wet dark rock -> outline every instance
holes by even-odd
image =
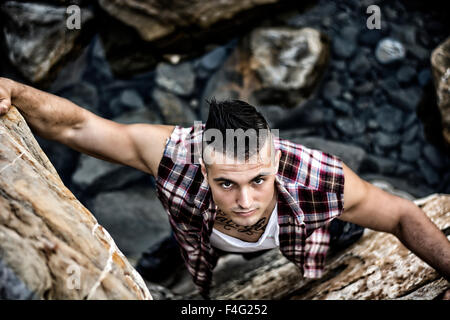
[[[394,134],[388,134],[381,131],[374,133],[374,143],[384,149],[394,148],[398,145],[400,141],[400,137],[398,135]]]
[[[322,94],[325,99],[329,101],[332,101],[340,96],[342,89],[341,85],[336,81],[328,81],[324,86],[322,90]]]
[[[364,29],[360,34],[358,38],[358,41],[363,45],[374,47],[384,35],[383,36],[383,31],[378,29],[374,29],[370,30],[371,29]]]
[[[444,168],[445,165],[444,156],[436,147],[430,144],[426,144],[423,149],[423,153],[425,157],[426,160],[434,167],[438,169]]]
[[[346,102],[341,100],[333,99],[331,102],[331,104],[335,110],[344,114],[350,115],[352,112],[352,108],[350,104]]]
[[[224,61],[227,53],[225,48],[223,47],[218,47],[205,55],[201,58],[200,62],[200,66],[210,71],[212,71],[218,68]]]
[[[364,133],[366,128],[364,122],[356,118],[338,118],[336,122],[336,128],[344,134],[348,136],[355,136]]]
[[[397,71],[396,76],[396,77],[400,84],[401,83],[408,83],[412,81],[415,77],[417,73],[415,69],[413,67],[409,66],[403,66]]]
[[[371,65],[370,62],[365,54],[358,54],[350,63],[349,71],[354,74],[364,75],[371,69]]]
[[[187,104],[187,103],[175,95],[173,93],[158,89],[155,89],[152,94],[152,97],[159,109],[164,118],[166,124],[192,126],[196,120],[196,116]]]
[[[405,89],[388,91],[387,93],[391,102],[395,105],[402,108],[404,110],[410,112],[416,110],[422,97],[422,89],[419,87],[413,86],[415,87],[410,87]]]
[[[423,69],[418,73],[417,78],[418,82],[422,88],[423,87],[426,86],[431,80],[431,71],[428,69]]]
[[[383,105],[377,110],[376,115],[376,120],[379,124],[382,129],[388,132],[393,132],[391,133],[397,132],[401,130],[403,125],[403,112],[398,109],[388,105]]]
[[[337,36],[332,41],[332,50],[334,54],[337,57],[342,59],[346,59],[352,57],[356,51],[356,46],[354,43],[350,42],[344,38]]]
[[[408,143],[414,140],[414,139],[417,135],[420,129],[421,128],[417,125],[414,125],[405,130],[402,136],[402,141],[406,143]]]
[[[419,169],[427,183],[433,186],[437,184],[440,180],[439,176],[437,173],[429,163],[425,160],[421,158],[418,161]]]
[[[415,163],[418,159],[420,157],[421,151],[421,143],[419,142],[413,142],[415,143],[407,144],[402,144],[400,148],[401,151],[400,156],[401,159],[411,163]]]

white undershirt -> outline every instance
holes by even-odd
[[[264,232],[260,238],[257,242],[247,242],[233,237],[223,233],[213,228],[210,240],[212,245],[213,246],[221,250],[228,252],[252,252],[269,249],[275,248],[279,246],[279,241],[278,237],[279,233],[278,217],[277,208],[277,203],[271,215],[268,223]]]

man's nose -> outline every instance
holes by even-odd
[[[248,209],[251,207],[252,203],[250,192],[247,188],[242,188],[239,193],[239,196],[237,200],[238,205],[243,209]]]

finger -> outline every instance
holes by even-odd
[[[7,113],[11,105],[11,103],[10,99],[0,99],[0,115],[3,114]]]

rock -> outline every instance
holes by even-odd
[[[219,259],[218,265],[213,276],[215,284],[211,291],[211,299],[262,300],[292,299],[349,300],[375,300],[398,299],[406,297],[413,299],[418,296],[422,300],[432,300],[443,294],[450,284],[433,269],[412,253],[393,235],[366,229],[358,241],[345,250],[328,254],[325,273],[320,279],[308,279],[302,277],[298,268],[275,249],[249,261],[243,259],[236,255],[227,255]],[[435,194],[425,198],[414,200],[438,227],[443,231],[450,226],[450,196]],[[373,183],[389,192],[397,192],[390,186],[379,179]],[[195,299],[199,294],[185,295],[185,298]],[[410,196],[400,191],[401,196]]]
[[[156,72],[156,82],[158,86],[170,92],[178,95],[187,96],[191,95],[195,87],[195,74],[192,67],[190,63],[186,62],[179,65],[172,65],[165,63],[161,63],[157,65]]]
[[[17,277],[13,270],[7,266],[0,260],[0,300],[37,300],[40,298],[32,292],[27,287],[22,281],[21,279]]]
[[[361,76],[364,75],[371,70],[371,65],[366,55],[362,54],[360,54],[356,56],[356,58],[351,61],[349,69],[352,74],[357,74]]]
[[[415,112],[422,98],[422,88],[414,86],[404,89],[394,90],[390,90],[386,92],[389,97],[390,101],[395,105],[399,107],[408,112],[414,111]]]
[[[359,34],[358,40],[362,45],[371,46],[371,47],[376,45],[383,36],[383,31],[378,29],[374,29],[370,30],[371,29],[365,29],[364,31]]]
[[[376,112],[376,120],[382,129],[387,132],[394,133],[400,131],[402,128],[404,115],[402,111],[398,109],[388,105],[382,105]]]
[[[352,111],[352,108],[350,104],[346,102],[341,100],[333,99],[331,102],[331,103],[335,110],[336,110],[344,114],[351,115]]]
[[[223,47],[218,47],[205,55],[201,58],[200,62],[200,66],[204,68],[209,71],[212,71],[218,68],[224,61],[227,53],[225,48]]]
[[[414,140],[414,139],[417,135],[419,130],[420,130],[420,127],[416,125],[415,125],[413,126],[412,126],[403,133],[402,140],[404,143],[408,143]]]
[[[405,55],[406,55],[406,51],[402,43],[394,39],[384,38],[377,45],[375,52],[376,59],[382,64],[389,64],[404,59]]]
[[[188,105],[183,101],[173,94],[159,89],[153,89],[152,97],[159,108],[164,118],[164,123],[167,124],[187,126],[192,126],[197,118]]]
[[[257,7],[263,5],[277,2],[277,0],[247,0],[241,1],[235,0],[220,3],[196,0],[186,5],[185,1],[181,0],[176,0],[169,3],[165,1],[161,0],[154,1],[148,0],[137,2],[130,0],[99,0],[100,6],[112,16],[135,29],[143,40],[148,41],[153,41],[169,35],[180,29],[184,29],[188,32],[191,30],[206,30],[212,27],[217,23],[224,20],[231,19],[238,14]]]
[[[450,70],[450,36],[443,43],[433,50],[431,58],[432,70],[434,85],[436,91],[437,103],[441,115],[443,132],[443,136],[448,145],[450,146]]]
[[[2,156],[0,162],[0,249],[2,263],[12,270],[17,278],[21,280],[28,290],[41,299],[152,299],[143,280],[117,247],[110,235],[64,185],[45,154],[41,151],[25,121],[14,106],[8,113],[0,118],[0,148]]]
[[[438,169],[440,169],[444,168],[445,164],[445,157],[437,148],[432,145],[428,144],[426,144],[423,149],[423,153],[427,161],[432,164],[432,166]]]
[[[440,180],[439,176],[435,170],[428,162],[421,158],[421,159],[418,160],[418,164],[420,171],[428,184],[432,186],[436,185]]]
[[[425,87],[431,80],[431,71],[428,69],[422,69],[418,74],[417,79],[421,87]]]
[[[332,51],[334,55],[338,58],[345,59],[351,58],[354,54],[356,51],[356,45],[352,42],[350,42],[344,38],[338,36],[333,39],[332,44]]]
[[[99,95],[96,87],[92,84],[84,81],[80,81],[72,86],[64,88],[56,93],[58,95],[65,98],[82,107],[92,112],[97,114],[99,111]]]
[[[70,30],[66,27],[67,13],[66,15],[67,6],[57,6],[40,3],[22,3],[14,1],[6,1],[0,7],[4,17],[4,23],[3,32],[5,36],[5,41],[9,58],[12,64],[17,67],[26,79],[34,83],[42,82],[48,80],[50,74],[60,67],[69,58],[80,53],[80,46],[84,42],[82,38],[82,31],[91,29],[86,27],[87,23],[94,18],[92,10],[84,7],[81,8],[81,24],[83,27],[79,30]]]
[[[415,142],[411,144],[402,144],[401,147],[401,153],[400,157],[401,159],[411,163],[415,163],[419,158],[421,153],[421,146],[420,142]]]
[[[218,100],[227,99],[241,99],[253,105],[263,106],[268,105],[278,105],[284,107],[294,107],[299,105],[310,96],[322,73],[326,64],[328,55],[328,46],[325,36],[316,30],[308,28],[296,30],[294,29],[261,27],[252,31],[249,36],[243,37],[222,66],[209,80],[203,93],[201,109],[202,119],[206,118],[208,105],[205,100],[214,97]]]
[[[336,81],[332,80],[333,81],[328,81],[324,86],[322,90],[322,95],[326,100],[331,101],[332,101],[340,96],[341,94],[342,89],[340,84]]]
[[[379,173],[383,175],[391,175],[395,173],[397,166],[397,161],[392,159],[381,156],[371,155],[373,154],[368,154],[363,160],[361,164],[361,173]]]
[[[99,193],[96,197],[88,201],[88,207],[95,216],[99,223],[109,230],[110,234],[115,240],[117,245],[127,258],[135,260],[139,258],[142,252],[154,244],[169,236],[171,231],[167,214],[156,195],[156,190],[147,185],[134,185],[123,190],[119,190]]]
[[[341,159],[355,172],[359,172],[361,164],[363,160],[366,156],[366,152],[361,148],[357,146],[336,141],[327,140],[320,137],[307,136],[303,136],[298,128],[293,130],[280,130],[280,137],[305,146],[312,149],[317,149],[337,156]]]
[[[400,140],[399,136],[395,134],[388,134],[381,131],[379,131],[374,134],[374,143],[384,149],[388,149],[396,147],[399,144]]]
[[[415,69],[413,67],[409,66],[403,66],[397,71],[396,76],[396,77],[400,84],[401,83],[408,83],[412,81],[415,77],[417,73]]]
[[[363,122],[357,118],[351,118],[345,117],[347,118],[338,118],[336,121],[336,128],[343,133],[343,134],[351,137],[359,135],[365,132],[366,127],[365,126],[364,122]]]

